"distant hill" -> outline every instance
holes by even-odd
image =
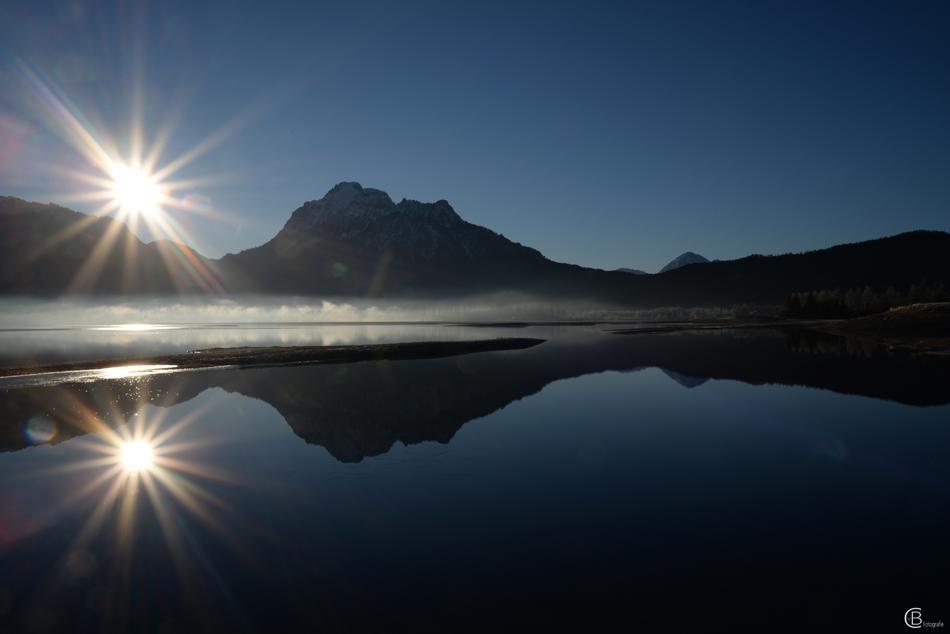
[[[56,205],[33,203],[10,197],[0,197],[0,294],[52,295],[68,294],[85,295],[157,293],[198,293],[211,289],[215,283],[208,273],[209,261],[186,245],[165,240],[145,244],[123,223],[111,218],[86,215]]]
[[[709,262],[704,264],[688,266],[644,279],[652,285],[643,292],[656,305],[682,305],[687,297],[696,305],[727,305],[739,303],[781,303],[789,293],[804,290],[860,288],[866,286],[881,290],[891,287],[905,290],[921,280],[950,284],[950,234],[942,231],[913,231],[892,236],[801,253],[771,256],[753,255],[735,260]]]
[[[670,262],[660,269],[659,273],[663,273],[681,268],[691,264],[701,264],[710,262],[704,256],[688,251],[670,261]]]
[[[781,304],[790,292],[861,287],[905,289],[922,280],[950,284],[950,233],[935,231],[919,231],[804,253],[773,256],[754,255],[736,260],[685,265],[656,275],[636,275],[623,271],[606,271],[551,261],[535,250],[461,218],[448,202],[392,201],[386,193],[354,183],[339,183],[322,198],[302,204],[273,238],[264,244],[217,260],[205,258],[183,244],[161,241],[145,245],[121,221],[82,214],[57,206],[0,196],[0,294],[59,295],[249,293],[373,297],[452,297],[499,291],[518,291],[553,300],[588,300],[633,307],[727,305],[742,303]]]
[[[625,268],[620,268],[614,270],[620,272],[631,274],[640,275],[647,275],[648,273],[639,269]]]

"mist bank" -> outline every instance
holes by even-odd
[[[314,298],[310,297],[281,297],[257,295],[237,296],[225,299],[210,297],[105,297],[90,299],[43,299],[13,296],[0,298],[0,329],[15,330],[128,327],[137,325],[168,326],[236,325],[247,324],[437,322],[469,323],[502,322],[548,322],[727,318],[736,316],[749,310],[747,306],[685,308],[675,307],[637,310],[609,304],[575,300],[554,301],[519,293],[493,293],[452,300],[388,300],[351,297]]]

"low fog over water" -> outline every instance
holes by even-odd
[[[665,309],[645,311],[622,310],[594,303],[541,301],[525,295],[503,293],[453,301],[243,296],[225,299],[203,297],[115,298],[46,300],[33,298],[7,298],[0,300],[0,365],[9,367],[48,362],[117,359],[176,353],[201,348],[258,346],[311,346],[481,339],[497,337],[526,336],[526,330],[511,328],[525,322],[548,322],[669,319],[728,316],[730,311],[718,309]],[[563,336],[578,329],[549,326],[559,331],[545,334],[535,327],[533,336]],[[506,327],[492,327],[500,322],[517,322]],[[480,324],[479,329],[465,324]]]
[[[553,306],[522,296],[500,295],[459,302],[388,302],[355,298],[337,299],[250,297],[224,300],[203,298],[116,299],[112,301],[10,299],[0,300],[0,366],[12,367],[26,364],[68,361],[122,359],[174,353],[203,348],[255,346],[313,346],[480,339],[521,335],[522,329],[466,326],[464,322],[554,321],[607,318],[614,314],[609,308],[575,303]]]
[[[553,321],[573,319],[604,319],[619,313],[608,306],[577,302],[552,303],[517,294],[498,294],[451,301],[386,300],[357,298],[321,298],[245,296],[231,299],[197,298],[108,299],[84,300],[73,299],[49,300],[22,298],[0,300],[0,329],[39,328],[69,328],[126,324],[152,324],[177,325],[339,322],[448,321]]]

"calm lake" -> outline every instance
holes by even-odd
[[[2,332],[5,365],[16,359],[108,358],[223,345],[281,345],[529,337],[548,340],[531,349],[418,360],[194,371],[85,381],[0,385],[0,632],[365,631],[659,631],[725,631],[901,629],[904,610],[918,605],[947,622],[950,554],[950,376],[942,359],[915,358],[836,338],[771,330],[618,335],[608,325],[501,328],[452,325],[257,325]]]

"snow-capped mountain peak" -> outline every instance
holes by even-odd
[[[299,231],[309,231],[326,224],[345,225],[353,225],[349,229],[357,229],[394,210],[395,205],[390,197],[383,191],[371,188],[363,188],[358,182],[341,182],[329,190],[321,199],[307,202],[294,212],[287,224],[288,229]]]
[[[658,273],[663,273],[677,269],[687,265],[707,263],[710,261],[703,256],[693,252],[688,251],[675,258],[662,268]]]
[[[535,251],[513,243],[489,230],[464,221],[445,199],[430,203],[405,198],[397,204],[382,190],[363,187],[357,182],[341,182],[333,187],[319,200],[309,201],[296,210],[275,240],[290,252],[302,248],[326,252],[330,249],[369,254],[378,259],[384,253],[397,254],[402,262],[440,262],[455,265],[461,262],[483,261],[487,258],[508,258],[515,254],[519,258],[535,261],[544,258]],[[314,246],[317,240],[322,246]]]

